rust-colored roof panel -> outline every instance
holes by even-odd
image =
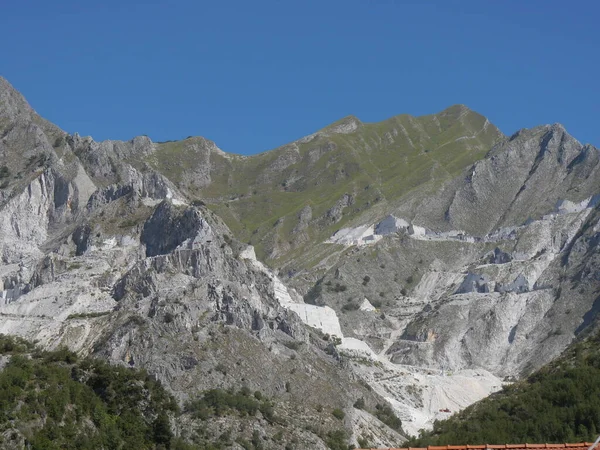
[[[591,447],[594,443],[583,442],[585,443],[573,443],[551,444],[531,444],[527,443],[523,444],[496,444],[474,445],[456,445],[434,446],[429,446],[425,448],[412,447],[406,448],[361,449],[357,450],[526,450],[530,449],[534,450],[541,449],[554,449],[577,450],[583,450]]]

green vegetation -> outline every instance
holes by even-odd
[[[160,157],[156,158],[153,154],[147,161],[175,183],[181,182],[183,173],[186,169],[193,170],[196,168],[196,161],[199,163],[205,163],[204,158],[200,157],[199,148],[198,144],[202,145],[204,141],[203,138],[193,138],[189,137],[181,141],[168,141],[157,144],[160,151]]]
[[[371,448],[371,444],[370,446],[369,441],[366,437],[362,436],[360,436],[357,438],[357,442],[360,448]]]
[[[432,431],[424,433],[403,445],[408,446],[417,446],[459,444],[544,442],[553,443],[594,441],[600,431],[600,343],[600,334],[594,337],[570,347],[559,359],[538,371],[523,381],[504,387],[502,391],[489,397],[447,420],[435,423]]]
[[[357,303],[355,302],[350,301],[352,302],[345,303],[342,307],[342,312],[346,312],[358,310],[360,307],[361,306]]]
[[[5,166],[0,166],[0,180],[4,180],[0,182],[0,189],[4,189],[4,188],[8,187],[9,183],[8,177],[9,178],[11,174],[11,173],[8,167],[4,165]]]
[[[101,311],[99,312],[82,313],[70,314],[67,318],[67,320],[76,319],[85,319],[101,317],[109,314],[111,312],[109,311]]]
[[[345,415],[344,411],[338,408],[337,408],[332,411],[332,415],[336,418],[340,420],[343,420],[345,416]]]
[[[361,410],[365,408],[365,401],[363,397],[361,397],[353,404],[354,408],[358,409],[362,409]]]
[[[39,350],[32,344],[17,338],[0,335],[0,363],[6,363],[0,372],[0,448],[5,448],[9,440],[32,450],[77,449],[129,449],[182,450],[203,449],[210,450],[230,448],[234,439],[245,448],[256,450],[264,447],[262,442],[268,437],[255,433],[245,439],[241,436],[234,438],[226,429],[220,436],[211,434],[204,424],[213,419],[217,421],[226,416],[250,419],[261,416],[280,431],[278,439],[282,440],[285,421],[276,416],[274,402],[258,391],[253,393],[246,387],[238,391],[215,389],[203,392],[200,397],[187,403],[182,413],[174,398],[155,380],[144,371],[112,365],[99,360],[79,357],[66,349],[49,352]],[[184,417],[201,424],[189,438],[194,442],[189,444],[180,438],[174,438],[171,423]],[[337,445],[340,433],[327,434],[321,431],[320,437]]]
[[[310,267],[317,258],[302,256],[308,248],[317,253],[323,251],[314,246],[366,210],[377,210],[378,205],[389,205],[417,188],[433,189],[485,155],[495,142],[501,138],[501,133],[482,116],[458,104],[434,115],[415,117],[401,115],[379,123],[360,124],[354,132],[343,134],[335,132],[336,124],[329,126],[311,140],[287,145],[268,152],[248,157],[221,154],[205,139],[191,137],[185,140],[159,144],[156,151],[141,161],[129,161],[133,164],[148,163],[165,175],[191,196],[202,200],[221,217],[239,240],[255,245],[258,257],[264,260],[274,258],[272,262],[280,267],[294,258],[302,258],[302,267]],[[311,207],[312,222],[305,230],[309,238],[301,247],[296,245],[294,232],[301,209]],[[347,194],[352,195],[351,201],[340,203],[334,215],[330,209]],[[205,173],[210,160],[210,179],[197,175]],[[272,252],[278,245],[284,245],[286,251]],[[357,120],[345,117],[339,124]],[[328,246],[325,252],[332,251],[333,246]]]
[[[52,352],[40,351],[31,344],[17,338],[0,335],[0,355],[9,359],[0,374],[0,433],[16,440],[21,436],[27,448],[40,449],[163,448],[171,448],[175,445],[169,422],[169,415],[177,414],[178,408],[176,402],[160,385],[143,371],[111,366],[104,362],[92,359],[80,359],[73,353],[63,349]]]
[[[337,293],[344,292],[347,290],[347,286],[339,283],[336,283],[333,287],[329,286],[328,289],[328,291]]]
[[[327,446],[332,450],[348,450],[349,447],[347,441],[348,437],[346,431],[342,430],[335,430],[327,433],[327,434],[324,440]]]
[[[272,402],[262,396],[259,392],[252,395],[249,389],[243,388],[237,392],[218,389],[214,389],[204,392],[201,397],[186,404],[185,411],[191,414],[194,418],[206,420],[212,417],[220,417],[235,414],[243,416],[254,416],[259,410],[264,418],[270,422],[276,421],[273,404]]]
[[[322,428],[312,425],[307,425],[306,430],[320,437],[325,443],[329,449],[334,450],[348,450],[356,447],[348,445],[348,434],[345,430],[341,429],[332,430],[325,432]]]
[[[385,404],[377,404],[376,406],[375,415],[377,418],[391,428],[401,433],[403,433],[401,420],[396,416],[393,410],[389,405]]]

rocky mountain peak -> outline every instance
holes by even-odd
[[[152,145],[152,141],[149,137],[145,135],[140,135],[142,136],[137,136],[133,138],[131,142],[134,147],[135,148],[142,147],[146,147]]]
[[[25,115],[30,115],[33,111],[33,110],[23,96],[4,78],[0,76],[0,119],[11,121],[20,116]]]
[[[310,142],[319,137],[328,137],[340,134],[348,134],[356,132],[363,124],[358,118],[352,115],[349,115],[331,124],[317,132],[304,137],[296,142],[301,144]]]
[[[470,118],[481,115],[464,104],[456,104],[448,107],[438,113],[433,115],[439,120],[445,120],[453,122],[456,121],[462,122],[466,121],[468,122]]]
[[[500,145],[492,153],[497,154],[507,148],[509,152],[519,151],[526,152],[522,155],[528,155],[535,158],[536,166],[544,159],[550,158],[561,166],[566,167],[577,158],[585,151],[585,147],[579,141],[569,134],[563,125],[555,122],[554,124],[542,125],[529,129],[523,129],[518,131],[509,138],[507,147]]]
[[[321,132],[325,134],[346,134],[351,133],[357,130],[363,123],[354,115],[349,115],[339,120],[325,128]]]
[[[445,115],[458,117],[462,115],[466,114],[470,112],[475,112],[470,108],[466,105],[462,104],[455,104],[446,108],[437,115]]]

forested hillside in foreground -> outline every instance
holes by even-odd
[[[552,443],[594,441],[600,431],[600,334],[573,345],[557,360],[522,381],[506,387],[501,391],[475,404],[447,420],[436,422],[432,431],[423,433],[403,446],[418,446],[455,444]]]
[[[165,450],[220,450],[237,445],[247,450],[260,450],[274,448],[306,448],[294,436],[286,435],[287,419],[281,416],[281,405],[257,391],[252,392],[247,388],[236,390],[213,389],[200,392],[181,408],[164,387],[145,371],[110,364],[95,358],[82,358],[65,349],[50,352],[41,350],[25,340],[0,334],[0,449],[59,450],[142,449]],[[337,429],[330,430],[317,426],[310,428],[330,449],[346,450],[348,446],[348,435],[341,425],[344,414],[341,410],[334,410],[333,414],[340,423]],[[260,420],[267,423],[271,436],[262,435],[251,425]],[[175,422],[182,423],[187,431],[185,439],[175,436]],[[393,414],[386,416],[386,409],[376,415],[383,420],[395,418]],[[243,433],[231,433],[232,428],[243,428]]]
[[[16,338],[0,335],[0,394],[0,448],[60,449],[141,448],[170,448],[173,439],[168,415],[177,412],[178,407],[173,397],[165,391],[163,387],[142,371],[112,366],[97,359],[80,359],[73,353],[66,350],[51,352],[40,351],[28,342]]]

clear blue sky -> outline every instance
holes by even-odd
[[[144,133],[156,141],[199,135],[212,139],[225,151],[248,154],[267,150],[309,134],[350,113],[367,122],[379,121],[401,113],[417,115],[433,113],[460,102],[485,115],[505,133],[545,123],[562,122],[577,139],[600,146],[600,1],[530,0],[395,1],[391,0],[215,1],[92,1],[0,0],[0,40],[2,47],[0,74],[10,80],[40,114],[66,130],[101,139],[128,139]]]

